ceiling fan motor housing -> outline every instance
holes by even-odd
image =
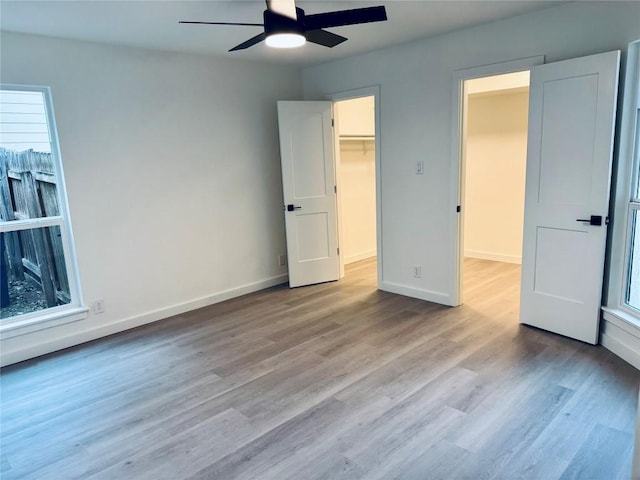
[[[304,20],[304,11],[296,7],[297,19],[293,19],[289,17],[275,13],[269,10],[265,10],[263,14],[264,24],[264,30],[267,37],[273,34],[290,33],[298,34],[303,36],[305,35]]]

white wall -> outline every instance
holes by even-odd
[[[130,49],[2,32],[2,83],[51,85],[83,291],[86,303],[104,297],[106,312],[75,323],[2,341],[2,358],[5,363],[133,326],[286,280],[286,269],[278,266],[277,256],[285,252],[276,101],[302,97],[299,70],[280,66],[270,66],[198,56]]]
[[[370,96],[365,97],[357,98],[336,102],[335,107],[339,120],[338,127],[340,136],[375,136],[375,97]]]
[[[336,102],[335,107],[338,120],[338,131],[340,138],[340,162],[338,183],[340,190],[339,212],[344,263],[348,264],[376,255],[376,209],[375,186],[375,123],[374,96]],[[341,137],[354,136],[370,136],[370,139],[348,140]]]
[[[375,85],[380,86],[382,241],[383,249],[382,282],[379,288],[444,303],[453,303],[455,243],[451,237],[456,216],[451,204],[452,186],[456,180],[451,178],[452,77],[455,70],[541,55],[550,62],[617,49],[625,50],[628,43],[640,34],[640,2],[574,2],[568,4],[436,37],[304,69],[303,84],[306,99],[322,99],[330,94]],[[422,265],[422,278],[412,278],[412,265]],[[424,161],[424,174],[417,176],[414,172],[417,161]]]
[[[517,93],[502,93],[469,95],[468,100],[465,159],[466,166],[464,211],[464,256],[511,263],[521,263],[523,231],[527,138],[528,102],[528,90]]]
[[[376,255],[376,213],[375,190],[375,140],[357,141],[342,141],[340,143],[340,166],[339,187],[341,191],[341,199],[339,213],[341,217],[341,235],[343,239],[344,259],[345,265]]]

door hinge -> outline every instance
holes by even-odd
[[[337,250],[337,254],[340,255],[340,251],[338,246]]]
[[[334,185],[334,193],[338,194],[337,193],[337,187],[338,186]]]
[[[331,126],[334,127],[334,120],[332,117],[331,122]]]
[[[461,207],[459,204],[456,208],[456,212],[459,213],[461,212]]]

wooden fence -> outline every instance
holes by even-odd
[[[56,216],[60,215],[56,181],[51,155],[30,150],[18,153],[0,147],[0,221],[20,220]],[[3,234],[5,247],[2,253],[2,273],[5,279],[24,280],[26,276],[38,283],[41,287],[48,307],[71,302],[61,236],[60,226],[40,227]]]

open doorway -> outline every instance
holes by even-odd
[[[464,80],[463,89],[463,113],[461,175],[461,194],[462,218],[460,231],[462,250],[460,269],[462,280],[462,293],[465,303],[473,304],[481,301],[487,294],[486,288],[509,290],[513,309],[518,309],[521,273],[524,214],[529,86],[529,71],[518,72]]]
[[[348,276],[364,271],[377,272],[377,213],[376,190],[376,144],[375,121],[375,96],[370,95],[334,101],[334,113],[336,120],[336,171],[338,190],[338,211],[341,272]]]

